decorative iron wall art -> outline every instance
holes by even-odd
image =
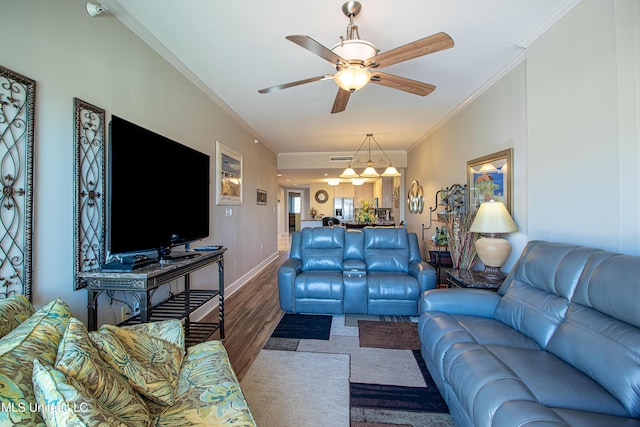
[[[33,204],[33,161],[35,105],[35,81],[10,70],[0,66],[0,185],[2,189],[0,196],[0,298],[5,298],[15,294],[21,294],[31,300],[32,275],[32,226]]]
[[[75,263],[74,286],[75,290],[85,287],[78,277],[76,273],[98,269],[105,260],[105,153],[104,145],[105,129],[105,111],[79,99],[74,98],[75,120],[75,212]]]

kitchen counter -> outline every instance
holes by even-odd
[[[300,228],[318,227],[322,227],[322,220],[320,219],[302,219],[300,222]]]

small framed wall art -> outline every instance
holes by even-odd
[[[267,191],[259,189],[257,189],[257,204],[260,205],[266,205],[267,203]]]
[[[216,142],[216,205],[243,205],[242,191],[243,177],[243,156],[239,153],[227,146],[217,141]]]

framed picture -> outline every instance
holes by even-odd
[[[240,153],[221,143],[216,140],[216,205],[243,205],[242,188],[243,157]]]
[[[467,185],[469,197],[469,208],[476,211],[482,201],[491,200],[491,199],[503,202],[509,212],[511,212],[513,155],[513,150],[510,148],[505,150],[475,159],[471,160],[467,162]]]
[[[257,189],[257,204],[260,205],[266,205],[267,203],[267,191],[259,189]]]

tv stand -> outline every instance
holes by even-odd
[[[88,314],[87,325],[89,330],[97,330],[98,297],[102,292],[115,291],[138,293],[140,297],[140,314],[126,320],[118,325],[126,325],[172,319],[180,319],[184,321],[186,344],[191,345],[204,341],[218,329],[220,333],[220,339],[224,339],[224,255],[226,248],[208,252],[199,252],[193,257],[183,257],[167,262],[156,262],[130,272],[100,271],[91,271],[78,273],[78,278],[85,283],[88,294]],[[218,264],[219,289],[190,289],[190,273],[212,265]],[[190,321],[190,314],[216,296],[219,298],[219,322],[214,323]],[[159,287],[184,277],[184,291],[155,304],[151,304],[151,297]]]

